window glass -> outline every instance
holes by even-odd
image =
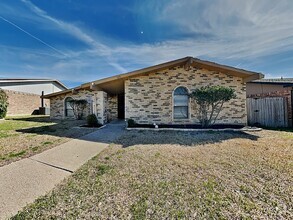
[[[179,106],[181,107],[174,107],[174,118],[177,119],[183,119],[188,118],[188,107],[184,106],[186,107]]]
[[[187,106],[188,104],[188,96],[184,95],[175,95],[174,98],[174,106]]]
[[[184,87],[179,87],[174,90],[173,104],[173,109],[174,107],[173,115],[174,119],[183,119],[188,118],[188,109],[189,101],[188,90]]]
[[[69,101],[74,100],[70,97],[69,97],[65,99],[65,116],[72,117],[70,116],[74,116],[73,110],[69,102]]]

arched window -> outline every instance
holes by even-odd
[[[179,87],[174,90],[173,99],[173,115],[174,119],[187,119],[188,117],[189,101],[188,90],[184,87]]]
[[[73,110],[70,104],[70,101],[74,99],[70,97],[67,97],[65,100],[65,104],[64,102],[65,108],[65,116],[68,117],[74,116]]]

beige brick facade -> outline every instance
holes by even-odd
[[[161,124],[180,124],[185,123],[190,124],[199,123],[196,103],[191,99],[189,99],[189,115],[188,119],[173,119],[173,91],[180,86],[186,87],[190,93],[196,88],[209,85],[221,85],[235,89],[237,97],[224,104],[223,110],[219,115],[217,123],[236,124],[247,124],[246,105],[246,85],[240,77],[229,75],[224,73],[191,67],[187,70],[182,66],[178,66],[167,69],[158,72],[129,77],[124,83],[125,101],[125,119],[133,119],[138,123],[150,124],[154,123]],[[80,90],[74,94],[70,93],[51,97],[51,117],[56,118],[65,118],[64,101],[66,97],[71,97],[75,99],[84,99],[88,100],[88,106],[85,111],[85,116],[92,113],[96,114],[100,123],[105,123],[118,118],[118,96],[108,94],[102,91]]]
[[[88,103],[86,108],[84,111],[84,118],[90,114],[96,114],[98,119],[99,123],[104,124],[109,121],[115,119],[115,114],[110,111],[108,106],[112,107],[114,102],[111,97],[108,99],[108,94],[102,91],[97,91],[83,90],[75,93],[70,93],[57,96],[53,97],[50,99],[51,103],[51,118],[58,119],[63,119],[68,118],[73,119],[73,117],[69,117],[65,116],[65,100],[68,96],[74,99],[83,99],[87,100]],[[108,114],[110,114],[111,115],[110,119],[108,118]]]
[[[30,115],[36,110],[38,110],[41,105],[41,100],[40,95],[15,91],[8,90],[4,90],[6,93],[8,97],[8,101],[9,103],[7,115]],[[50,101],[48,100],[44,100],[44,104],[46,108],[50,106]]]
[[[146,123],[169,124],[192,123],[198,123],[197,112],[197,107],[193,100],[189,101],[189,119],[175,120],[173,118],[173,90],[179,86],[185,86],[191,93],[193,89],[209,85],[220,85],[234,88],[236,91],[237,98],[230,101],[224,104],[224,108],[218,118],[218,123],[246,124],[247,120],[246,109],[246,88],[242,78],[225,74],[220,72],[215,72],[192,67],[188,70],[185,70],[182,66],[178,66],[154,73],[149,73],[151,74],[130,78],[125,81],[125,119],[133,119],[138,123]]]

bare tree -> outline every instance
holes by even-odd
[[[77,120],[81,120],[83,117],[84,110],[86,107],[88,103],[87,100],[83,99],[78,99],[80,100],[74,99],[72,100],[70,100],[69,103],[73,110],[74,115]]]

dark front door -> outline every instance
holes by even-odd
[[[125,95],[124,94],[120,94],[119,96],[118,94],[118,118],[120,119],[124,119],[125,117],[125,97],[124,99]]]

